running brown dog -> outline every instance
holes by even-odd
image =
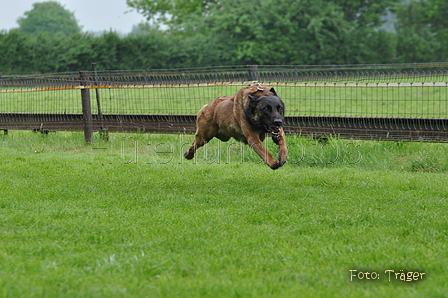
[[[192,159],[197,149],[205,144],[215,137],[225,142],[232,138],[249,145],[263,160],[267,165],[274,169],[281,167],[286,161],[287,153],[287,148],[283,130],[284,110],[284,103],[273,88],[259,84],[255,84],[244,88],[238,91],[234,97],[228,96],[219,97],[211,103],[204,105],[198,113],[196,121],[197,128],[194,141],[189,149],[183,156],[188,159]],[[271,135],[272,139],[278,146],[278,161],[274,159],[270,153],[265,148],[262,143],[268,133]]]

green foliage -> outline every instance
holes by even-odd
[[[345,20],[352,23],[357,27],[362,28],[377,28],[381,26],[384,21],[382,17],[390,7],[392,5],[395,3],[401,2],[396,0],[332,0],[328,1],[322,1],[325,2],[335,3],[339,9],[343,12]]]
[[[321,7],[317,2],[304,3],[299,1],[283,1],[279,3],[270,0],[256,1],[227,0],[223,2],[223,7],[213,11],[207,19],[209,27],[205,30],[211,30],[218,39],[217,43],[225,44],[227,40],[232,40],[236,55],[232,63],[240,62],[242,64],[324,64],[328,61],[335,61],[338,52],[338,48],[347,36],[348,29],[332,6]]]
[[[146,17],[149,19],[154,19],[154,18],[167,24],[178,25],[184,23],[192,14],[204,14],[209,9],[212,4],[220,3],[220,1],[214,0],[205,1],[203,0],[191,0],[187,1],[183,0],[163,0],[159,1],[145,0],[127,0],[128,5],[136,9]]]
[[[144,1],[127,1],[132,6],[146,12],[149,18],[169,12],[173,22],[167,22],[174,34],[181,34],[184,39],[196,40],[201,36],[216,48],[220,54],[218,64],[322,64],[365,63],[372,60],[372,56],[385,57],[382,62],[392,56],[389,49],[386,53],[367,47],[362,47],[372,39],[377,40],[386,36],[375,31],[381,24],[381,16],[392,1],[359,2],[317,1],[302,0],[298,1],[286,0],[280,1],[264,0],[258,1],[252,0],[248,1],[234,0],[199,2],[190,1],[177,5],[170,1],[160,1],[156,2],[143,0]],[[206,43],[204,48],[195,48],[200,52],[206,53],[213,48]],[[183,9],[187,3],[190,8],[196,3],[196,9]]]
[[[66,10],[62,5],[55,1],[48,1],[46,2],[38,2],[33,4],[33,9],[29,11],[25,12],[25,16],[18,19],[20,27],[19,29],[23,32],[34,35],[41,33],[48,35],[63,35],[68,36],[76,33],[80,33],[80,29],[73,13]]]
[[[397,52],[401,61],[417,62],[434,61],[446,61],[448,58],[448,22],[446,17],[448,12],[448,2],[443,0],[421,0],[405,2],[395,7],[394,11],[397,15],[398,21],[396,25],[398,33],[398,45]]]
[[[170,1],[128,0],[128,4],[146,16],[149,22],[140,26],[124,38],[113,32],[105,32],[101,37],[81,33],[72,14],[55,2],[36,3],[34,9],[21,18],[21,28],[0,33],[0,71],[6,74],[75,71],[89,69],[92,62],[96,62],[100,69],[144,69],[198,67],[204,66],[257,64],[274,65],[365,64],[447,61],[448,57],[448,31],[445,15],[447,4],[440,0],[411,1],[407,2],[392,0],[322,0],[318,1],[304,0],[274,0]],[[33,31],[25,30],[26,24],[35,18],[50,20],[65,31],[58,34],[39,25],[31,25]],[[387,11],[393,11],[397,17],[396,32],[387,32],[380,29],[384,21],[383,17]],[[65,30],[58,13],[45,14],[54,10],[65,13],[64,21],[74,24],[72,31]],[[169,29],[162,31],[156,22],[164,22]],[[46,4],[50,8],[42,11]]]
[[[22,33],[17,30],[12,30],[8,33],[0,33],[0,52],[2,53],[0,56],[0,65],[2,69],[0,71],[4,73],[17,73],[31,71],[33,70],[29,66],[29,62],[32,58],[32,54],[30,50],[30,46],[32,42],[31,38],[29,35]]]

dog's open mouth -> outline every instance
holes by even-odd
[[[271,133],[274,134],[278,134],[281,127],[271,127],[270,130]]]
[[[265,127],[266,131],[270,132],[271,134],[275,135],[279,134],[279,132],[282,127],[280,126],[272,126],[270,127],[266,125]]]

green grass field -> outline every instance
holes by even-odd
[[[404,143],[330,139],[326,144],[295,136],[287,136],[291,156],[283,168],[273,171],[259,161],[257,156],[237,143],[213,141],[199,151],[196,161],[182,160],[181,155],[193,138],[189,135],[112,134],[107,142],[97,136],[92,144],[86,146],[82,133],[57,133],[44,135],[23,131],[10,131],[8,135],[0,135],[0,297],[446,297],[448,290],[448,213],[448,149],[446,144]]]

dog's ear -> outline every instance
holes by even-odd
[[[275,96],[279,96],[278,95],[273,87],[271,87],[270,89],[270,93],[271,91]]]
[[[258,98],[260,97],[255,94],[257,92],[250,92],[249,91],[248,96],[252,102],[253,101],[260,99]]]
[[[256,108],[260,101],[260,97],[256,95],[253,93],[248,93],[249,99],[247,106],[245,107],[245,111],[246,115],[250,118],[252,118],[255,113]]]

